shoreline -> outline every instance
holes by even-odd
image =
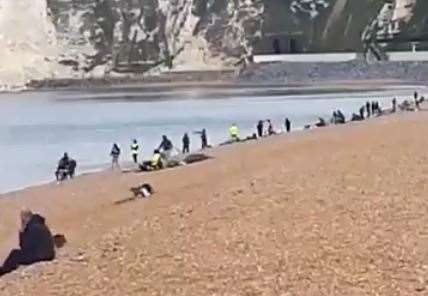
[[[393,116],[398,116],[412,112],[408,111],[399,111],[395,113],[389,113],[391,109],[385,109],[383,111],[388,113],[380,116],[369,118],[362,121],[353,121],[347,120],[345,124],[333,124],[329,123],[326,127],[318,127],[314,126],[314,123],[307,123],[312,126],[308,129],[303,126],[296,126],[290,134],[282,130],[278,133],[274,135],[267,135],[260,139],[250,140],[225,145],[221,144],[217,144],[212,147],[205,150],[197,149],[190,152],[190,154],[195,153],[202,153],[206,152],[207,156],[211,156],[217,152],[239,145],[253,144],[258,142],[262,142],[272,138],[283,137],[290,138],[318,130],[344,128],[358,124],[375,121],[387,117]],[[126,161],[122,163],[120,171],[112,170],[109,163],[98,164],[97,168],[81,171],[83,172],[77,174],[72,180],[68,180],[59,183],[53,179],[49,181],[42,181],[5,192],[0,192],[0,199],[12,195],[16,195],[37,188],[48,186],[59,186],[68,182],[78,180],[85,177],[119,173],[124,174],[132,173],[143,174],[148,174],[155,173],[158,171],[150,172],[145,172],[135,171],[135,165],[130,161]],[[164,169],[163,171],[173,170],[188,166],[190,165],[182,166]]]
[[[54,184],[57,182],[53,179],[38,181],[32,183],[15,188],[10,189],[0,192],[0,198],[2,198],[6,195],[28,190],[31,190],[31,188],[38,187],[46,185]],[[108,163],[104,162],[97,165],[90,169],[78,171],[78,175],[75,176],[78,178],[82,176],[104,173],[110,171]],[[321,93],[317,92],[320,98],[320,99],[324,99],[323,96],[332,94],[341,95],[341,94],[345,95],[347,94],[352,96],[353,92],[344,93],[340,92],[336,93],[330,93],[327,88],[326,93]],[[301,132],[305,132],[305,124],[300,126],[295,126],[291,135]],[[396,86],[392,89],[405,91],[410,89],[414,90],[415,86],[410,87],[410,86],[405,85],[403,86]],[[393,91],[389,89],[380,89],[376,91],[372,90],[366,90],[365,94],[376,93],[377,91],[382,92]],[[129,168],[133,166],[128,160],[123,162],[125,168]],[[311,92],[307,90],[302,90],[301,96],[311,95]],[[214,147],[209,151],[220,148],[219,143],[214,143]],[[282,137],[285,133],[282,126],[279,133]],[[426,88],[426,86],[419,86],[419,88],[416,88],[419,91]],[[204,151],[197,149],[191,152],[195,153],[199,153]],[[351,123],[348,116],[347,124]],[[361,90],[355,90],[355,92],[361,92]],[[390,116],[388,113],[383,116]],[[314,124],[309,122],[306,124]],[[317,116],[314,114],[315,118]],[[150,156],[149,154],[146,158]]]
[[[358,80],[334,80],[303,82],[286,82],[282,83],[276,82],[267,82],[241,81],[233,79],[227,80],[200,81],[196,80],[182,81],[171,81],[165,82],[153,80],[154,81],[137,81],[133,82],[117,83],[102,85],[93,84],[86,87],[79,85],[79,81],[74,85],[67,87],[44,87],[30,88],[22,92],[29,92],[40,91],[44,92],[67,91],[79,91],[83,90],[96,91],[109,91],[114,90],[118,91],[143,90],[151,88],[164,89],[180,89],[203,88],[223,88],[227,89],[242,88],[273,88],[280,87],[282,88],[310,90],[317,91],[332,89],[336,89],[346,91],[354,90],[355,91],[362,91],[366,89],[373,90],[383,89],[392,86],[412,87],[419,86],[426,86],[427,82],[392,79],[366,80],[362,79]]]

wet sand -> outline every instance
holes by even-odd
[[[428,291],[428,203],[426,196],[428,185],[428,158],[425,148],[428,144],[428,111],[405,113],[337,127],[314,130],[216,149],[209,152],[215,159],[199,164],[149,174],[124,174],[107,172],[81,177],[61,185],[45,185],[4,196],[0,200],[0,253],[2,257],[16,242],[17,216],[21,207],[26,206],[46,216],[53,232],[66,234],[69,242],[59,253],[58,260],[21,269],[0,279],[0,295],[347,295],[425,295]],[[115,201],[129,198],[128,188],[142,182],[150,182],[157,189],[154,198],[114,205]]]

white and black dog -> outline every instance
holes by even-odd
[[[154,192],[153,187],[149,184],[145,183],[137,187],[132,187],[130,190],[134,195],[135,198],[141,197],[142,198],[147,198],[151,196]]]

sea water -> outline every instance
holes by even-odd
[[[111,145],[115,142],[121,146],[123,152],[120,160],[130,162],[131,156],[129,147],[133,138],[137,139],[142,149],[142,155],[148,157],[159,144],[163,135],[167,135],[177,147],[181,147],[181,138],[186,131],[191,139],[191,150],[197,150],[200,146],[200,136],[194,133],[204,128],[208,131],[209,144],[216,145],[228,139],[227,129],[231,123],[237,123],[243,136],[253,134],[258,120],[271,119],[276,130],[283,130],[284,117],[288,117],[295,128],[301,128],[307,124],[316,122],[319,117],[329,118],[334,110],[341,109],[348,117],[368,100],[375,98],[385,107],[390,107],[392,96],[398,94],[402,97],[412,97],[412,92],[405,90],[371,93],[288,95],[286,91],[282,94],[280,90],[235,88],[211,92],[200,89],[189,88],[184,90],[173,90],[163,91],[142,89],[106,91],[35,92],[16,94],[0,94],[0,189],[2,193],[53,180],[58,160],[65,151],[73,158],[77,160],[79,173],[104,169],[109,167]]]

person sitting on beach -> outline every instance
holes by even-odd
[[[157,148],[154,152],[151,160],[143,162],[141,166],[140,164],[140,169],[143,171],[149,171],[158,170],[163,168],[162,156],[159,150]]]
[[[336,113],[336,124],[344,124],[346,121],[344,114],[339,110],[337,110]]]
[[[319,117],[319,121],[314,125],[317,127],[323,127],[327,126],[327,124],[323,118]]]
[[[364,120],[364,118],[357,114],[353,113],[351,119],[351,121],[360,121]]]
[[[37,262],[50,261],[55,258],[55,248],[54,239],[48,227],[45,222],[45,218],[28,210],[23,210],[21,213],[21,228],[19,234],[19,249],[12,250],[9,255],[0,268],[0,276],[11,272],[17,269],[21,265],[30,265]]]
[[[229,134],[231,141],[236,142],[238,142],[240,140],[239,137],[239,129],[235,123],[233,123],[229,128]]]
[[[110,153],[110,155],[112,158],[112,169],[116,168],[120,168],[119,161],[119,157],[121,153],[121,150],[118,144],[116,143],[114,143]]]

